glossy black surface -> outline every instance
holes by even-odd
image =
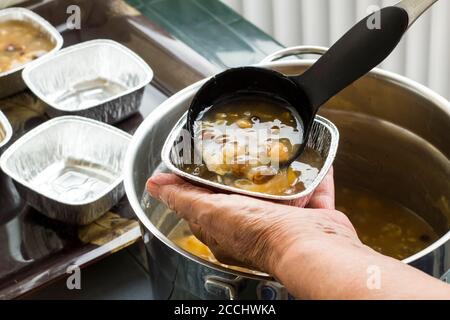
[[[85,227],[73,227],[50,219],[29,207],[22,201],[9,177],[0,172],[0,299],[15,298],[56,278],[66,275],[67,268],[73,264],[83,266],[123,248],[140,239],[140,230],[139,226],[125,196],[118,205],[97,221]],[[80,30],[70,30],[65,23],[68,17],[67,7],[74,2],[70,0],[42,1],[28,1],[23,4],[45,18],[58,28],[64,38],[65,46],[97,38],[108,38],[122,43],[140,55],[151,67],[155,73],[155,77],[151,84],[146,87],[139,113],[118,124],[119,128],[132,133],[150,112],[171,94],[211,73],[213,69],[206,61],[189,48],[156,26],[131,7],[121,0],[80,0],[75,3],[81,8],[82,21]],[[5,114],[13,126],[15,140],[31,129],[49,119],[41,102],[29,92],[24,92],[0,101],[0,108]]]

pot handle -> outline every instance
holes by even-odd
[[[301,55],[309,54],[313,54],[322,55],[327,52],[328,48],[327,47],[315,46],[294,46],[296,47],[292,47],[280,50],[268,56],[261,61],[260,64],[265,64],[279,60],[287,57]]]
[[[206,291],[217,296],[224,297],[229,300],[237,300],[237,290],[234,284],[226,280],[219,277],[213,276],[208,276],[205,280],[204,286]]]

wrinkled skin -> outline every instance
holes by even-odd
[[[331,171],[322,184],[315,192],[309,203],[310,209],[301,209],[291,206],[272,203],[238,195],[214,194],[208,190],[193,186],[175,175],[163,174],[149,180],[147,187],[150,193],[168,205],[169,208],[188,221],[194,235],[209,247],[215,256],[220,262],[231,265],[245,266],[258,269],[262,271],[272,273],[277,262],[291,244],[298,242],[306,243],[320,239],[325,233],[330,236],[349,239],[356,245],[361,244],[352,225],[344,214],[334,210],[334,186]],[[159,188],[160,184],[166,187]]]

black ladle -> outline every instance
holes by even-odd
[[[305,146],[316,114],[321,106],[336,94],[380,64],[395,48],[408,28],[437,0],[403,0],[395,6],[386,7],[362,20],[358,23],[332,46],[319,60],[300,76],[287,76],[272,70],[256,67],[243,67],[230,69],[213,77],[202,86],[195,96],[190,106],[187,117],[187,127],[193,138],[194,132],[194,123],[202,111],[230,97],[235,97],[242,93],[263,94],[280,98],[296,109],[304,128],[303,142],[289,160],[282,165],[288,165],[300,155]]]

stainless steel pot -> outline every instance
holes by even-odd
[[[436,277],[444,277],[450,266],[450,147],[448,136],[450,129],[450,103],[432,91],[415,82],[392,73],[376,69],[352,85],[328,102],[322,113],[336,124],[341,133],[341,144],[335,163],[337,188],[344,186],[362,187],[395,200],[423,217],[442,237],[426,249],[403,261]],[[145,194],[145,180],[155,172],[167,170],[161,163],[160,151],[169,132],[187,109],[191,98],[204,81],[187,88],[166,101],[147,118],[135,134],[127,155],[125,174],[125,188],[132,206],[140,220],[149,257],[152,290],[155,298],[164,299],[196,298],[207,299],[285,299],[289,297],[285,289],[266,275],[246,274],[228,270],[203,261],[180,249],[166,237],[179,222],[178,218]],[[312,47],[297,47],[281,51],[264,60],[262,65],[287,74],[299,74],[312,64],[312,60],[295,60],[276,62],[271,60],[306,53],[320,53],[327,49]]]

